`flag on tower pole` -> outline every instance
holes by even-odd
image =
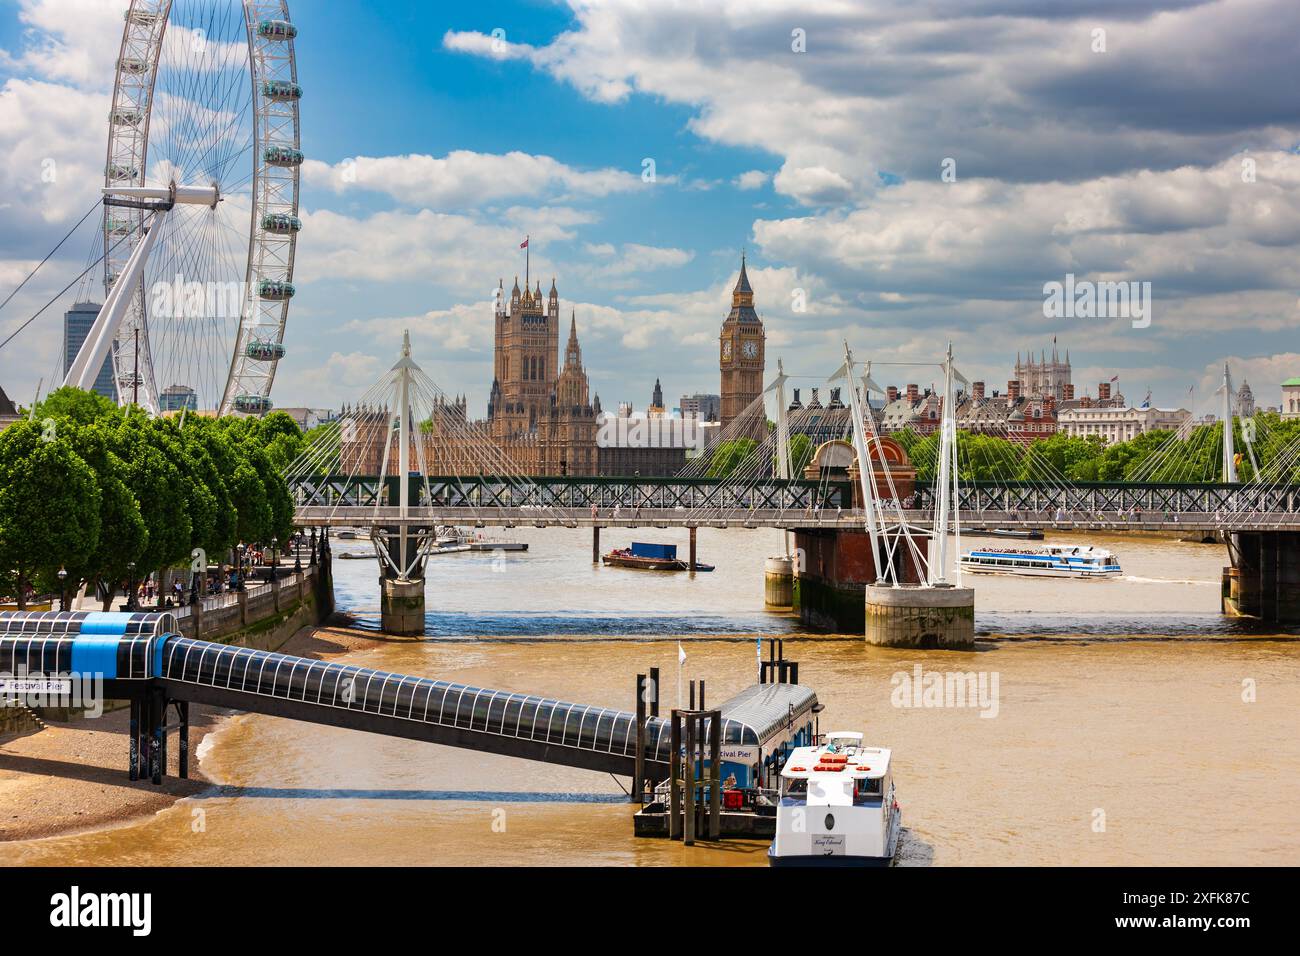
[[[521,243],[519,248],[523,249],[528,248],[529,244],[529,237],[526,236],[525,240],[521,242]]]
[[[1116,375],[1111,377],[1110,382],[1113,383],[1117,382],[1119,377],[1120,376]]]

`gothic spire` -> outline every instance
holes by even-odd
[[[733,290],[733,295],[741,293],[752,295],[753,291],[747,275],[746,262],[746,257],[744,252],[742,252],[742,264],[739,276],[736,284]]]

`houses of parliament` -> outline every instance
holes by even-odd
[[[500,280],[494,308],[493,373],[485,419],[471,421],[464,396],[440,403],[423,429],[423,460],[429,473],[448,475],[475,474],[485,470],[481,450],[474,448],[474,438],[486,436],[507,460],[500,464],[527,475],[588,475],[673,474],[684,465],[687,446],[683,441],[645,448],[598,438],[603,413],[599,396],[592,393],[579,339],[575,312],[570,310],[566,344],[560,353],[561,310],[559,294],[554,278],[546,294],[539,284],[531,288],[527,272],[521,289],[517,277],[508,297]],[[719,342],[720,424],[722,431],[762,394],[765,359],[765,330],[754,306],[754,296],[743,257],[732,295],[732,305],[721,326]],[[384,428],[360,428],[360,433],[376,437],[345,441],[343,457],[346,468],[378,475],[385,446]],[[379,422],[387,420],[387,409],[351,410],[363,427],[369,413]],[[665,415],[657,382],[656,397],[647,412],[652,417]],[[389,449],[388,474],[395,469],[396,449]]]

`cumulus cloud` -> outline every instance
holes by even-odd
[[[680,248],[658,247],[635,243],[624,243],[619,251],[609,244],[587,247],[588,251],[604,261],[591,266],[580,266],[579,271],[587,278],[596,280],[625,277],[640,273],[683,266],[694,258],[694,253]]]
[[[343,353],[335,351],[323,362],[313,367],[304,367],[300,364],[287,368],[282,380],[277,381],[278,391],[295,393],[305,398],[326,395],[353,395],[360,394],[375,382],[386,365],[379,356],[358,351]]]
[[[422,209],[417,211],[385,211],[363,216],[351,216],[322,209],[304,214],[304,232],[312,240],[301,244],[296,275],[305,282],[332,280],[364,280],[381,283],[412,279],[433,283],[457,295],[488,294],[498,283],[503,251],[515,249],[525,231],[533,236],[542,250],[550,243],[574,237],[573,227],[592,221],[589,214],[563,207],[511,207],[499,221],[485,222],[475,216]],[[554,266],[546,253],[533,257],[533,268],[537,276],[548,273]]]
[[[784,160],[775,188],[812,205],[871,195],[883,170],[911,178],[937,179],[943,158],[956,158],[962,176],[1019,181],[1075,181],[1138,170],[1209,164],[1243,147],[1290,145],[1300,119],[1300,106],[1290,91],[1300,86],[1300,70],[1289,41],[1300,29],[1300,6],[1285,0],[1110,2],[1064,5],[1022,2],[806,4],[793,0],[704,6],[615,0],[598,4],[574,1],[574,26],[543,46],[497,45],[486,34],[454,33],[443,38],[446,48],[472,55],[493,55],[525,60],[598,102],[613,103],[641,93],[692,107],[691,131],[713,142],[761,148]],[[791,28],[804,30],[806,53],[792,51]],[[1106,52],[1094,52],[1094,28],[1106,29]]]
[[[645,188],[639,174],[616,169],[580,170],[549,157],[514,151],[504,154],[490,154],[456,149],[443,158],[420,154],[380,157],[360,156],[332,164],[310,159],[301,167],[306,184],[325,187],[339,194],[355,188],[383,193],[403,203],[438,209],[474,208],[500,200],[533,197],[563,201],[578,197],[598,197]]]

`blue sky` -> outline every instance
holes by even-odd
[[[574,309],[593,387],[606,403],[645,405],[657,376],[669,397],[717,389],[716,339],[742,247],[769,334],[769,369],[778,355],[807,380],[833,370],[843,339],[877,363],[936,360],[950,338],[965,374],[1003,386],[1017,351],[1069,346],[1080,391],[1117,373],[1128,397],[1211,410],[1216,369],[1227,357],[1264,405],[1277,403],[1277,383],[1297,373],[1300,200],[1298,69],[1287,41],[1300,27],[1295,3],[1236,0],[1086,0],[1068,5],[1011,0],[881,0],[858,4],[783,2],[429,3],[294,0],[305,164],[297,289],[273,399],[279,405],[335,406],[362,391],[390,362],[406,327],[429,374],[482,415],[491,378],[491,287],[524,271],[518,240],[533,234],[534,279],[557,277],[564,312]],[[12,159],[0,173],[0,288],[8,291],[93,200],[106,130],[104,118],[124,0],[8,0],[0,5],[0,146]],[[1044,319],[1042,285],[1070,273],[1095,280],[1152,281],[1156,305],[1150,329],[1115,320]],[[0,353],[0,384],[21,399],[55,368],[60,323],[49,315]],[[0,316],[6,335],[85,262],[86,245],[57,259]],[[43,156],[72,171],[54,190],[33,174]],[[940,178],[945,159],[955,160],[956,182]],[[641,181],[644,159],[654,159],[655,182]]]

